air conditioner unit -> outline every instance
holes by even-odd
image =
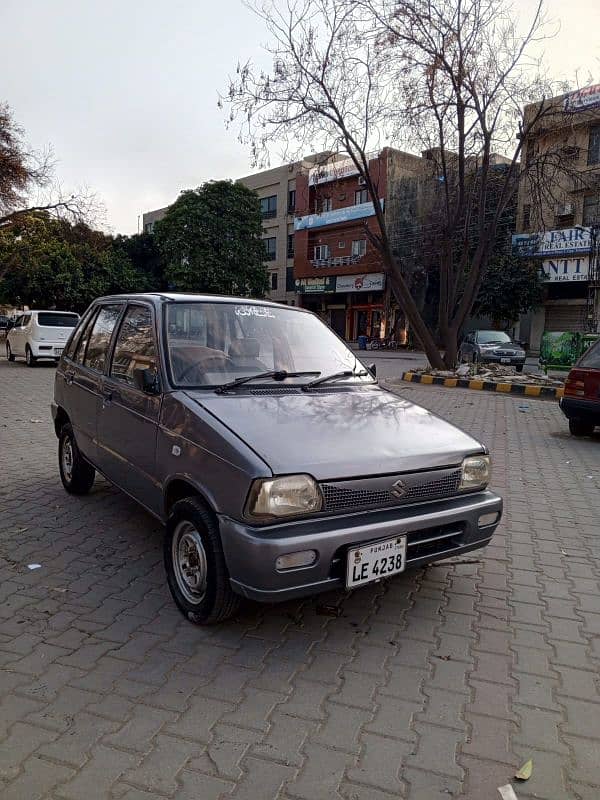
[[[363,176],[359,176],[358,179],[358,185],[361,186],[366,186],[367,184],[366,180]]]
[[[566,217],[574,215],[574,203],[564,203],[556,206],[555,212],[557,217]]]

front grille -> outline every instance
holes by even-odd
[[[386,487],[381,486],[382,480],[377,479],[378,487],[373,489],[352,487],[347,489],[339,483],[325,483],[321,485],[324,501],[324,510],[329,511],[370,507],[378,507],[407,504],[452,496],[458,492],[461,476],[461,469],[443,470],[441,475],[429,472],[398,476],[392,476],[385,479]],[[401,478],[405,486],[405,494],[401,497],[394,497],[390,491],[397,478]]]

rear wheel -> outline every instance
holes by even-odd
[[[524,366],[523,364],[518,364],[520,365],[516,365],[515,368],[518,373],[522,373],[523,372]]]
[[[214,624],[225,620],[234,614],[239,604],[239,597],[232,591],[217,524],[212,515],[197,497],[189,497],[175,503],[169,516],[164,544],[164,562],[170,589],[177,606],[190,621],[196,624]]]
[[[26,362],[27,366],[32,367],[36,365],[37,361],[36,357],[34,357],[30,347],[27,344],[26,349]]]
[[[588,436],[592,435],[595,427],[593,423],[587,422],[582,420],[574,419],[569,419],[569,427],[570,433],[574,436],[579,437],[584,436]]]
[[[80,495],[87,494],[92,487],[95,476],[95,470],[82,456],[77,446],[71,424],[67,423],[62,426],[59,436],[59,467],[61,480],[66,491],[71,494]]]
[[[7,359],[10,363],[15,361],[15,357],[11,349],[10,344],[8,341],[6,344],[6,355]]]

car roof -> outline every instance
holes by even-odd
[[[77,312],[59,309],[29,309],[31,310],[20,312],[19,316],[20,315],[33,314],[43,313],[62,314],[68,314],[77,315]]]
[[[143,300],[157,304],[161,302],[202,302],[225,303],[240,303],[288,309],[303,312],[307,310],[294,306],[290,306],[272,301],[245,297],[212,294],[165,292],[149,292],[143,293],[119,294],[99,297],[93,302]]]

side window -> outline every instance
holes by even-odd
[[[84,365],[99,372],[103,372],[112,334],[119,317],[122,309],[122,305],[111,305],[102,307],[99,312],[92,328],[84,358]]]
[[[31,315],[26,315],[22,317],[21,322],[21,326],[24,327],[28,326],[31,320]]]
[[[91,320],[94,315],[93,310],[92,313],[86,315],[81,318],[78,324],[73,331],[69,339],[64,353],[65,357],[74,360],[76,351],[79,352],[79,345],[82,341],[85,330],[89,328]]]
[[[133,386],[135,369],[150,369],[155,373],[157,369],[157,362],[156,349],[152,329],[152,314],[150,308],[138,306],[133,306],[128,308],[120,328],[115,345],[110,373],[112,377]]]
[[[83,364],[83,360],[86,352],[87,345],[92,327],[97,314],[97,308],[90,316],[87,321],[79,339],[75,353],[74,360],[79,364]]]

